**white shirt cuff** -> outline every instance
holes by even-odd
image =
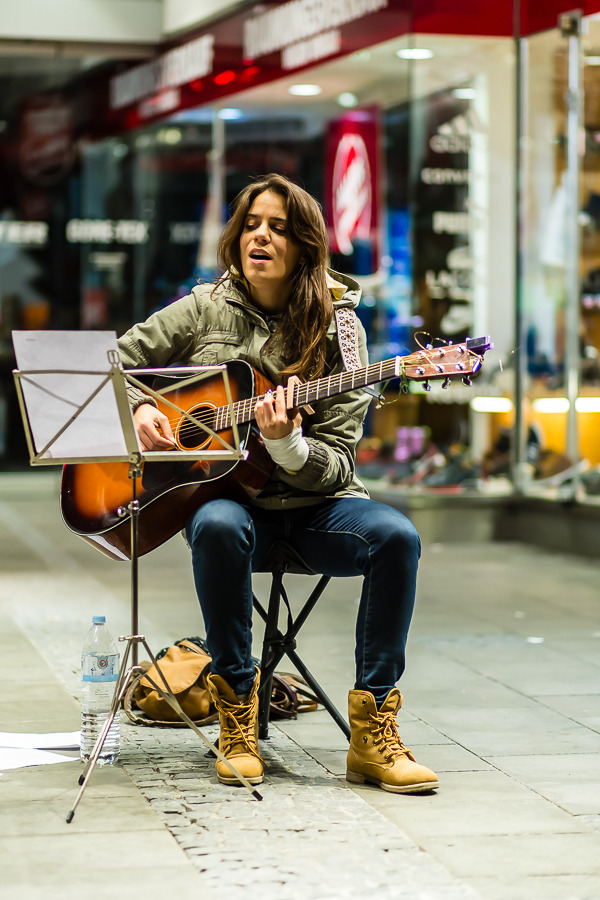
[[[279,439],[268,439],[263,436],[264,443],[270,455],[275,463],[291,473],[295,473],[301,469],[307,461],[309,453],[309,446],[302,433],[302,429],[299,427],[293,429],[291,433]]]

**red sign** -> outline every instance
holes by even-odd
[[[115,133],[136,128],[178,111],[220,101],[230,95],[312,67],[407,33],[411,25],[411,0],[280,0],[276,2],[256,4],[166,47],[158,58],[126,68],[114,75],[104,89],[105,117],[100,127],[104,133]]]
[[[31,183],[42,186],[49,186],[55,184],[70,170],[75,158],[73,142],[73,118],[71,105],[58,95],[41,95],[29,99],[21,112],[18,152],[18,162],[22,175]]]
[[[352,255],[358,242],[371,250],[371,271],[376,271],[378,259],[379,197],[381,162],[379,113],[376,108],[352,110],[329,124],[326,148],[327,208],[331,250],[346,255]]]
[[[92,137],[134,129],[179,111],[221,101],[226,97],[407,34],[462,34],[512,37],[516,26],[512,0],[370,0],[262,0],[195,32],[164,45],[159,56],[147,62],[126,66],[120,63],[107,83],[106,74],[99,74],[93,104],[95,119],[91,126]],[[573,8],[571,0],[519,0],[520,29],[523,35],[556,26],[559,12]],[[600,9],[600,0],[586,0],[582,5],[587,15]]]

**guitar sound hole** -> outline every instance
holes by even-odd
[[[177,428],[176,437],[177,442],[182,450],[195,450],[203,447],[209,443],[211,439],[210,435],[193,423],[184,418]],[[189,409],[188,412],[196,417],[214,431],[215,430],[215,407],[208,404],[203,404]]]

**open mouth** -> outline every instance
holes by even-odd
[[[264,251],[259,249],[255,249],[250,251],[249,255],[251,259],[260,260],[264,260],[266,261],[271,259],[270,255]]]

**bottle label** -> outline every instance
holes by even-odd
[[[118,680],[119,660],[119,654],[85,654],[82,658],[82,680],[85,682],[114,682]]]

